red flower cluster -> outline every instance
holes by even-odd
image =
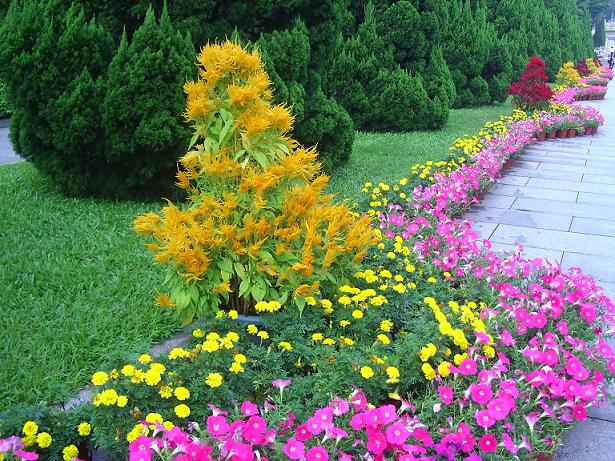
[[[549,79],[545,73],[545,64],[539,57],[531,57],[528,66],[521,75],[518,81],[513,83],[510,88],[508,93],[513,95],[513,103],[518,107],[526,111],[542,109],[547,105],[553,94],[551,89],[546,83]]]
[[[592,72],[589,68],[585,60],[583,59],[579,61],[579,62],[575,67],[575,68],[581,77],[583,77],[588,76],[592,74]]]

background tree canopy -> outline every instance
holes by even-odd
[[[329,172],[349,158],[355,129],[379,131],[439,130],[446,122],[450,108],[493,103],[504,100],[509,86],[534,54],[544,59],[552,78],[562,62],[591,56],[594,44],[591,32],[591,18],[610,5],[606,0],[299,0],[288,2],[265,0],[137,0],[129,3],[122,0],[0,0],[0,32],[5,44],[0,51],[0,79],[13,112],[10,134],[17,152],[56,180],[67,192],[109,195],[127,195],[145,191],[158,193],[171,187],[177,159],[186,148],[190,137],[182,117],[184,98],[181,84],[195,76],[195,53],[206,42],[232,36],[249,46],[260,47],[280,102],[292,104],[296,119],[294,136],[305,145],[318,145],[321,162]]]

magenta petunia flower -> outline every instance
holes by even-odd
[[[478,444],[480,450],[486,453],[491,453],[496,451],[498,443],[496,438],[490,434],[484,434],[479,440]]]
[[[329,456],[325,448],[321,446],[316,446],[311,448],[306,452],[305,457],[306,461],[329,461]]]
[[[493,393],[490,386],[486,384],[472,384],[470,394],[472,399],[477,403],[481,405],[487,404],[493,397]]]
[[[244,401],[241,406],[241,411],[244,417],[245,416],[249,416],[258,415],[259,414],[259,410],[257,405],[249,401]]]
[[[585,406],[578,404],[573,407],[573,415],[574,419],[578,421],[582,421],[586,419],[586,410]]]
[[[510,407],[504,399],[500,398],[497,398],[490,401],[487,406],[487,410],[490,417],[497,421],[504,420],[508,415],[510,411]]]
[[[304,458],[305,454],[305,448],[304,444],[296,439],[291,437],[287,441],[283,449],[284,454],[291,460],[298,460]]]
[[[386,437],[388,442],[394,445],[401,445],[405,443],[410,434],[407,428],[400,422],[395,422],[386,429]]]
[[[496,421],[494,418],[492,418],[488,410],[478,410],[475,414],[475,418],[478,425],[483,428],[486,429],[494,425]]]
[[[438,388],[438,392],[440,400],[446,405],[450,405],[450,404],[453,400],[453,394],[452,390],[450,386],[439,386]]]
[[[461,374],[466,375],[472,375],[476,374],[477,370],[477,365],[476,361],[468,357],[463,360],[460,364],[459,369]]]

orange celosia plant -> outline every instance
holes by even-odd
[[[204,312],[217,310],[220,305],[250,314],[259,300],[276,301],[275,306],[293,302],[302,312],[306,297],[320,291],[325,293],[347,280],[375,240],[369,219],[357,216],[346,204],[334,204],[331,196],[323,193],[329,178],[321,174],[315,148],[305,148],[286,134],[292,129],[293,117],[287,107],[273,104],[271,85],[258,52],[248,51],[234,42],[206,45],[198,56],[199,79],[184,86],[187,97],[186,119],[193,124],[194,134],[189,152],[180,159],[177,186],[187,191],[187,205],[180,207],[168,202],[160,214],[148,213],[136,219],[134,225],[136,232],[154,238],[147,247],[154,252],[157,261],[170,266],[165,282],[170,293],[159,296],[159,304],[176,308],[183,324]]]

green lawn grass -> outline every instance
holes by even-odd
[[[109,356],[120,351],[135,353],[146,350],[152,342],[172,333],[174,325],[168,314],[153,305],[153,296],[162,279],[162,269],[154,264],[142,241],[132,232],[131,221],[142,211],[160,209],[161,203],[123,202],[62,197],[29,163],[0,166],[0,304],[3,309],[0,319],[0,339],[4,352],[0,368],[0,410],[16,402],[33,403],[40,400],[59,402],[86,383],[93,372],[102,367]],[[453,140],[462,135],[476,133],[485,122],[511,112],[510,104],[453,111],[443,131],[400,134],[358,133],[349,163],[336,171],[331,180],[330,191],[356,201],[360,200],[360,189],[365,181],[393,181],[405,175],[414,163],[445,157]]]
[[[0,166],[0,304],[2,308],[0,319],[0,341],[3,351],[0,369],[0,410],[16,402],[32,403],[41,400],[56,402],[87,382],[93,371],[103,364],[110,353],[121,350],[135,352],[146,350],[153,340],[170,334],[172,323],[169,315],[153,305],[153,297],[161,279],[161,267],[156,267],[140,239],[132,232],[131,223],[135,216],[145,210],[159,208],[159,204],[134,203],[65,198],[55,192],[29,163]]]
[[[448,154],[448,150],[456,138],[465,134],[474,135],[488,121],[495,121],[502,115],[512,114],[512,105],[508,102],[504,104],[467,109],[452,110],[448,121],[442,131],[401,133],[357,133],[351,157],[348,163],[335,171],[330,180],[329,191],[357,202],[361,199],[361,188],[366,181],[395,181],[407,174],[412,165],[430,160],[440,159]]]

